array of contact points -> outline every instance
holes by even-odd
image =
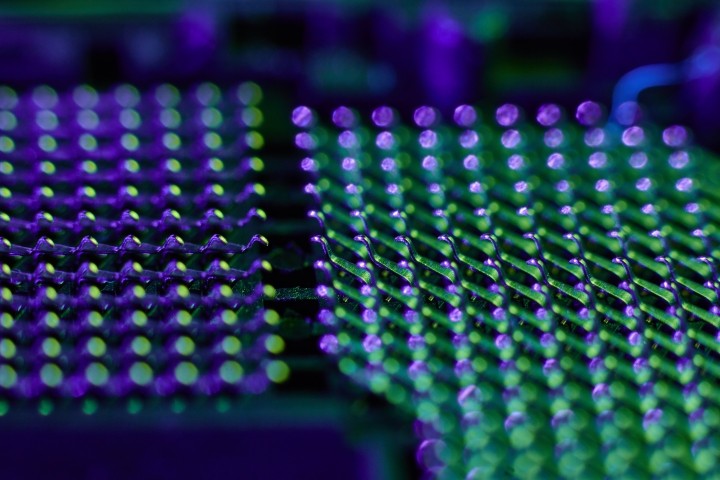
[[[85,84],[61,93],[44,85],[19,94],[8,87],[0,91],[0,415],[24,406],[46,414],[59,405],[75,402],[89,415],[104,403],[119,405],[134,414],[148,404],[168,402],[177,410],[194,397],[223,400],[218,408],[227,408],[227,399],[243,394],[263,392],[274,381],[286,380],[289,367],[274,356],[284,348],[284,340],[276,334],[277,313],[263,308],[263,297],[273,288],[262,284],[261,273],[271,267],[256,252],[267,240],[255,232],[266,215],[256,204],[266,191],[255,176],[265,167],[258,153],[264,141],[257,129],[264,119],[258,106],[263,92],[255,83],[248,82],[224,88],[208,82],[183,91],[168,83],[143,92],[129,84],[101,92]]]
[[[543,104],[532,119],[515,104],[501,105],[486,119],[471,105],[458,106],[446,121],[434,107],[418,107],[409,123],[390,107],[375,108],[367,122],[357,111],[342,106],[332,112],[330,123],[308,107],[296,107],[291,117],[298,130],[294,141],[304,155],[299,166],[309,176],[305,189],[316,205],[309,215],[319,223],[317,273],[322,307],[317,320],[328,329],[319,346],[336,357],[341,371],[416,415],[419,438],[418,459],[437,478],[532,478],[683,477],[711,472],[716,464],[720,414],[717,393],[720,313],[718,291],[718,190],[713,180],[717,167],[704,151],[692,145],[690,131],[678,125],[662,129],[644,123],[637,104],[622,105],[617,121],[607,122],[602,105],[587,100],[569,114],[555,104]]]

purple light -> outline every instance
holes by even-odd
[[[552,169],[559,169],[563,167],[565,162],[565,159],[563,155],[559,153],[553,153],[548,156],[547,163],[548,167]]]
[[[385,106],[380,106],[373,111],[371,116],[373,122],[376,126],[385,128],[393,124],[394,120],[394,112],[392,108]]]
[[[622,137],[622,141],[626,146],[635,147],[639,145],[644,142],[645,138],[644,130],[640,127],[636,126],[633,126],[628,128],[623,132]]]
[[[496,114],[496,120],[498,124],[502,126],[509,127],[515,124],[519,118],[520,114],[518,107],[512,104],[505,104],[497,109]]]
[[[512,341],[511,337],[505,334],[499,334],[495,339],[495,343],[496,347],[500,350],[504,350],[508,348],[512,345]]]
[[[470,130],[466,130],[460,134],[459,141],[460,145],[464,148],[468,149],[473,147],[477,145],[479,138],[478,134],[474,131]]]
[[[636,102],[624,102],[618,106],[616,113],[616,119],[620,125],[627,126],[635,124],[639,122],[641,118],[641,110],[639,106]]]
[[[454,114],[454,120],[457,125],[464,127],[469,127],[473,125],[477,120],[477,114],[475,110],[472,106],[466,105],[460,105],[455,109]]]
[[[416,125],[423,128],[427,128],[433,125],[437,119],[437,113],[435,109],[431,107],[427,106],[422,106],[415,110],[413,118]]]
[[[381,162],[381,168],[385,171],[391,171],[395,169],[396,165],[395,160],[391,158],[387,157],[389,158],[384,158]]]
[[[552,104],[547,104],[540,107],[536,118],[539,124],[548,127],[553,125],[557,123],[560,119],[562,115],[562,112],[558,105]]]
[[[394,137],[392,133],[387,131],[384,131],[379,133],[376,137],[376,143],[375,141],[377,147],[383,150],[387,150],[391,149],[394,145],[395,141]]]
[[[610,182],[605,179],[601,179],[597,181],[595,185],[595,189],[600,192],[604,192],[610,189]]]
[[[679,191],[685,192],[690,191],[693,187],[693,180],[690,178],[682,178],[676,182],[676,189]]]
[[[677,151],[670,154],[669,159],[669,163],[672,168],[676,169],[680,169],[684,168],[688,164],[690,160],[689,155],[686,151]]]
[[[436,132],[432,130],[425,130],[420,133],[418,141],[421,146],[422,147],[427,149],[436,146],[438,140]]]
[[[318,167],[317,163],[314,159],[307,157],[308,158],[304,158],[301,162],[301,168],[305,171],[311,172],[316,171]]]
[[[296,146],[302,149],[307,150],[311,150],[316,148],[317,144],[315,138],[310,134],[306,132],[300,132],[295,137],[295,142]]]
[[[313,113],[311,109],[305,106],[299,106],[294,109],[292,113],[291,119],[293,124],[301,128],[307,128],[313,125],[314,121],[314,117]]]
[[[631,155],[629,162],[633,168],[638,169],[644,168],[648,161],[647,155],[643,152],[636,152]]]
[[[528,185],[527,182],[523,181],[519,181],[514,184],[514,190],[520,193],[524,192],[528,189]],[[527,207],[520,207],[522,208],[518,211],[521,215],[525,215],[527,211]]]
[[[363,341],[363,348],[369,353],[379,350],[382,346],[382,341],[378,336],[373,334],[368,334]]]
[[[321,337],[319,344],[320,349],[326,353],[332,354],[336,354],[339,350],[339,344],[336,336],[330,334],[326,334]]]
[[[688,139],[688,133],[687,129],[681,126],[671,126],[667,128],[663,131],[663,140],[665,144],[671,147],[681,147],[685,145]]]
[[[522,137],[519,131],[511,129],[503,133],[501,138],[501,142],[505,148],[512,149],[516,148],[520,143],[522,141]]]
[[[464,158],[463,163],[465,169],[470,170],[475,170],[478,168],[479,164],[478,158],[474,155],[469,155]]]
[[[417,350],[421,349],[425,347],[425,338],[419,335],[411,335],[408,339],[408,347],[412,350]]]
[[[356,169],[357,167],[357,163],[355,159],[350,157],[347,157],[342,160],[342,168],[347,171],[351,171]]]
[[[698,203],[692,202],[693,203],[689,203],[685,206],[685,210],[689,213],[696,213],[700,210],[699,205]]]
[[[349,149],[357,147],[358,145],[357,137],[354,132],[347,130],[341,132],[338,138],[338,144],[344,148]]]
[[[352,110],[344,106],[340,106],[333,112],[332,116],[332,120],[335,125],[341,128],[348,129],[352,128],[355,124],[355,115]]]
[[[509,168],[513,170],[518,170],[524,167],[525,166],[525,162],[524,158],[520,155],[516,154],[509,156],[507,164]]]
[[[555,148],[559,146],[563,143],[564,139],[564,135],[561,129],[553,128],[544,133],[544,141],[545,145],[551,148]]]
[[[652,185],[652,183],[649,178],[645,177],[644,177],[635,182],[635,188],[636,188],[641,191],[644,192],[648,191]]]
[[[591,167],[597,169],[604,168],[607,164],[607,155],[603,152],[594,152],[589,156],[589,160],[588,162]]]
[[[595,102],[589,101],[585,101],[578,106],[576,113],[576,118],[580,124],[587,126],[594,126],[602,120],[603,112],[601,106]]]
[[[600,128],[594,128],[587,131],[584,137],[584,140],[587,146],[594,147],[598,147],[604,143],[605,139],[605,131]]]
[[[438,167],[438,163],[437,159],[433,156],[427,156],[423,158],[422,163],[422,167],[427,170],[433,170],[437,168]]]

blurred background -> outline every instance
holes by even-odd
[[[447,115],[461,102],[489,106],[511,101],[530,111],[551,101],[572,110],[581,101],[592,99],[608,106],[608,114],[622,117],[625,102],[640,102],[644,117],[659,124],[689,124],[699,144],[718,151],[720,142],[720,6],[713,0],[183,0],[4,0],[0,2],[0,82],[22,92],[43,84],[62,91],[84,82],[100,90],[128,81],[144,89],[168,82],[182,89],[208,80],[222,86],[252,79],[263,87],[265,157],[272,159],[264,185],[283,184],[301,196],[290,114],[296,104],[313,105],[321,111],[346,103],[366,114],[378,105],[389,104],[406,113],[423,104],[432,104]],[[8,478],[34,478],[62,465],[61,478],[202,478],[248,474],[243,478],[416,478],[422,474],[416,464],[412,418],[396,413],[381,401],[343,381],[316,350],[316,338],[290,335],[290,351],[303,360],[293,366],[293,376],[275,402],[264,398],[235,415],[202,414],[194,417],[137,417],[131,422],[110,412],[88,419],[82,416],[57,417],[47,422],[17,416],[3,420],[0,453]],[[288,252],[308,250],[302,227],[290,222],[285,234],[275,232],[275,244],[288,248],[274,252],[274,265],[296,261]],[[265,205],[269,219],[304,220],[307,207],[300,201],[292,208],[284,197],[281,205]],[[313,287],[312,269],[308,266],[298,278],[272,278],[270,285]],[[284,311],[285,316],[303,318],[314,306],[299,306],[299,313]]]
[[[569,105],[589,97],[610,105],[621,77],[648,64],[665,67],[638,71],[615,93],[626,99],[639,99],[658,122],[689,123],[707,144],[720,145],[713,135],[719,121],[714,113],[720,103],[720,6],[713,0],[539,0],[535,1],[479,0],[414,1],[342,0],[254,0],[154,1],[6,0],[0,3],[0,81],[16,87],[45,82],[57,88],[87,81],[98,88],[126,81],[145,86],[169,81],[180,86],[204,80],[227,82],[250,77],[270,89],[270,104],[301,102],[334,105],[341,101],[370,107],[386,101],[401,108],[429,102],[441,108],[468,103],[510,101],[531,107],[547,100]]]

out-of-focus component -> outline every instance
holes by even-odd
[[[48,86],[38,86],[19,94],[7,87],[0,89],[0,292],[0,407],[3,413],[14,405],[32,405],[47,413],[59,399],[79,399],[91,410],[108,397],[127,398],[130,411],[140,409],[145,397],[231,396],[264,391],[271,382],[282,382],[288,377],[288,365],[274,357],[284,349],[284,341],[275,331],[277,312],[263,308],[263,296],[272,296],[273,287],[261,283],[261,271],[270,268],[257,251],[267,240],[255,232],[266,215],[256,204],[266,190],[254,179],[265,163],[256,154],[264,142],[256,129],[264,119],[258,105],[263,92],[252,82],[225,89],[209,82],[183,92],[168,83],[144,92],[127,83],[109,91],[98,91],[85,84],[60,94]]]

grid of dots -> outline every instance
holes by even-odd
[[[132,408],[137,409],[141,399],[199,397],[258,393],[287,377],[287,365],[273,357],[284,349],[284,340],[276,334],[277,312],[263,309],[263,297],[274,290],[261,282],[262,271],[271,267],[259,256],[267,239],[255,233],[266,215],[257,205],[266,189],[254,180],[265,165],[258,155],[264,140],[256,128],[263,122],[260,87],[250,81],[227,89],[208,82],[183,92],[169,83],[144,92],[129,84],[100,92],[85,84],[60,94],[49,86],[40,86],[20,95],[6,86],[0,89],[0,414],[15,404],[36,405],[44,414],[58,402],[81,398],[92,411],[103,398],[133,399]]]
[[[558,105],[544,104],[532,120],[517,105],[503,104],[484,120],[473,106],[460,105],[449,122],[433,107],[419,107],[408,124],[391,107],[377,107],[368,123],[352,108],[338,107],[327,124],[309,107],[297,107],[291,117],[299,130],[294,141],[305,154],[300,167],[314,179],[305,189],[318,206],[311,213],[323,233],[313,238],[325,253],[316,264],[323,304],[318,321],[327,328],[319,347],[337,357],[341,371],[417,415],[420,441],[418,460],[433,477],[449,479],[515,477],[526,478],[684,478],[716,472],[720,438],[719,291],[716,263],[720,259],[718,165],[708,154],[690,143],[690,131],[677,125],[662,129],[634,121],[639,115],[624,115],[624,125],[604,124],[602,105],[584,101],[571,118]],[[638,113],[635,104],[623,108]]]

